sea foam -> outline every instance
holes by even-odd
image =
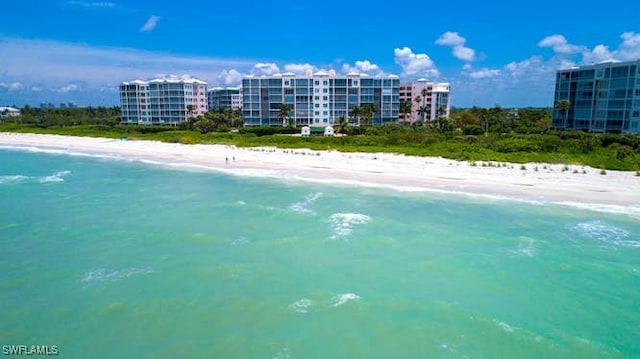
[[[333,233],[330,239],[338,239],[336,238],[347,236],[352,233],[354,225],[364,224],[368,223],[372,219],[368,216],[363,214],[353,213],[335,213],[330,216],[331,226]]]
[[[143,275],[153,273],[156,271],[151,267],[131,267],[122,270],[118,270],[106,268],[98,268],[86,273],[80,281],[85,283],[97,285],[109,282],[113,282],[136,275]]]
[[[313,304],[313,300],[306,298],[302,298],[290,304],[289,307],[292,310],[298,313],[306,313],[310,310],[309,309]]]
[[[297,202],[289,206],[290,209],[300,213],[307,214],[316,214],[312,209],[308,208],[315,203],[317,199],[322,196],[322,192],[311,193],[311,194],[307,195],[303,201]]]
[[[640,247],[640,241],[628,239],[630,235],[629,231],[600,220],[582,222],[574,225],[569,229],[585,238],[598,241],[612,245],[626,247]]]
[[[360,298],[361,297],[356,294],[352,293],[342,293],[344,294],[339,294],[331,298],[331,302],[330,306],[332,307],[336,307],[341,306],[351,301],[359,300]]]

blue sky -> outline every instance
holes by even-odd
[[[558,68],[612,59],[629,60],[640,58],[640,25],[637,14],[640,6],[633,3],[608,6],[588,0],[508,2],[495,0],[475,1],[409,1],[405,2],[323,1],[218,1],[196,0],[184,1],[58,0],[6,1],[0,23],[0,104],[37,105],[41,102],[75,102],[79,105],[119,105],[118,86],[121,81],[187,74],[206,81],[211,86],[237,86],[244,75],[290,71],[303,73],[305,69],[334,69],[340,73],[354,70],[371,74],[398,74],[406,82],[420,78],[451,83],[452,105],[462,107],[500,105],[504,107],[552,106],[554,75]]]

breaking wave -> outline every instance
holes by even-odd
[[[345,294],[340,294],[333,297],[332,297],[330,306],[332,307],[336,307],[341,306],[351,301],[358,300],[361,298],[357,294],[351,293],[343,293]]]
[[[630,235],[629,231],[600,220],[593,220],[595,221],[582,222],[570,227],[570,230],[584,238],[590,239],[617,246],[628,247],[640,247],[640,241],[629,239]]]
[[[330,216],[331,226],[333,234],[330,239],[338,239],[336,238],[347,236],[352,233],[354,225],[364,224],[368,223],[372,219],[368,216],[363,214],[351,213],[335,213]]]
[[[307,195],[303,201],[297,202],[289,206],[290,209],[300,213],[307,214],[316,214],[313,210],[309,208],[312,204],[316,202],[316,200],[322,196],[322,192],[310,193],[312,194]]]
[[[106,268],[101,268],[95,269],[86,273],[80,281],[86,283],[96,285],[103,284],[107,282],[115,282],[122,279],[128,278],[135,275],[142,275],[154,273],[156,271],[151,267],[132,267],[122,270],[118,270]]]
[[[12,184],[24,182],[28,182],[49,183],[63,182],[65,176],[71,173],[70,171],[58,171],[49,176],[39,177],[32,176],[16,175],[0,176],[0,185],[7,184]]]
[[[292,310],[299,313],[306,313],[310,310],[309,309],[313,304],[313,300],[306,298],[302,298],[290,304],[289,307]]]

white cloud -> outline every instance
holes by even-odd
[[[79,86],[75,84],[69,84],[62,87],[53,90],[56,92],[65,93],[79,90]]]
[[[493,77],[497,76],[501,74],[501,70],[497,69],[493,69],[483,68],[482,69],[470,72],[469,75],[472,78],[477,79]]]
[[[398,48],[394,49],[394,60],[402,69],[401,76],[413,80],[419,77],[434,78],[439,76],[439,73],[435,65],[431,59],[427,54],[415,54],[408,46],[403,48]]]
[[[115,3],[111,2],[93,2],[81,1],[78,0],[74,1],[67,1],[66,4],[68,5],[84,7],[89,8],[110,8],[115,7]]]
[[[379,66],[370,62],[369,60],[365,60],[361,61],[356,61],[352,67],[350,64],[343,64],[342,69],[342,73],[348,73],[352,72],[365,73],[371,75],[378,75],[384,73]]]
[[[617,59],[622,60],[632,60],[640,58],[640,34],[631,32],[626,32],[621,35],[622,43],[617,50],[615,55]]]
[[[256,63],[252,71],[252,74],[257,75],[272,75],[280,72],[279,67],[274,63]]]
[[[439,45],[452,47],[453,51],[453,55],[457,58],[464,61],[470,62],[475,60],[475,50],[464,46],[467,40],[456,32],[446,32],[438,38],[435,43]]]
[[[18,82],[4,83],[6,82],[0,82],[0,88],[3,88],[13,91],[23,90],[24,86],[22,83]]]
[[[445,46],[450,46],[452,47],[465,45],[466,39],[462,37],[456,32],[445,32],[441,37],[436,40],[436,44],[442,45]]]
[[[141,31],[146,32],[151,31],[155,29],[160,18],[158,16],[152,15],[146,22],[140,30]]]
[[[34,92],[39,92],[43,90],[43,88],[39,86],[33,86],[29,89]]]
[[[230,69],[232,70],[222,70],[220,73],[218,77],[218,81],[222,84],[229,86],[236,86],[240,84],[244,75],[238,71],[234,69]]]
[[[555,35],[548,36],[539,42],[538,45],[540,47],[551,47],[555,53],[566,54],[573,54],[581,52],[585,50],[585,47],[569,44],[565,37],[562,35],[555,34]]]
[[[310,71],[314,72],[318,71],[318,67],[315,66],[307,63],[303,64],[288,64],[284,65],[285,72],[289,72],[293,73],[297,75],[305,75],[307,70],[312,70]]]
[[[570,44],[563,35],[556,34],[548,36],[539,42],[537,46],[544,47],[551,47],[556,55],[565,59],[572,55],[577,55],[581,56],[580,64],[590,64],[610,60],[617,60],[621,61],[634,60],[640,58],[640,35],[632,32],[625,32],[620,36],[622,41],[615,50],[611,50],[609,46],[598,44],[591,49],[587,46]]]

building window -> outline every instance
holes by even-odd
[[[315,109],[316,108],[319,108],[319,104],[314,104]]]
[[[327,88],[323,88],[323,92],[322,90],[323,93],[328,93],[328,89]]]
[[[323,96],[323,100],[326,101],[328,100],[328,96]]]
[[[328,81],[324,80],[323,83],[324,86],[327,86],[328,85]]]
[[[328,104],[324,103],[323,106],[323,108],[327,108],[328,106]]]
[[[314,85],[317,85],[315,86],[319,85],[319,81],[315,80],[317,81],[314,81]]]
[[[314,98],[315,100],[319,100],[319,96],[315,96]]]

